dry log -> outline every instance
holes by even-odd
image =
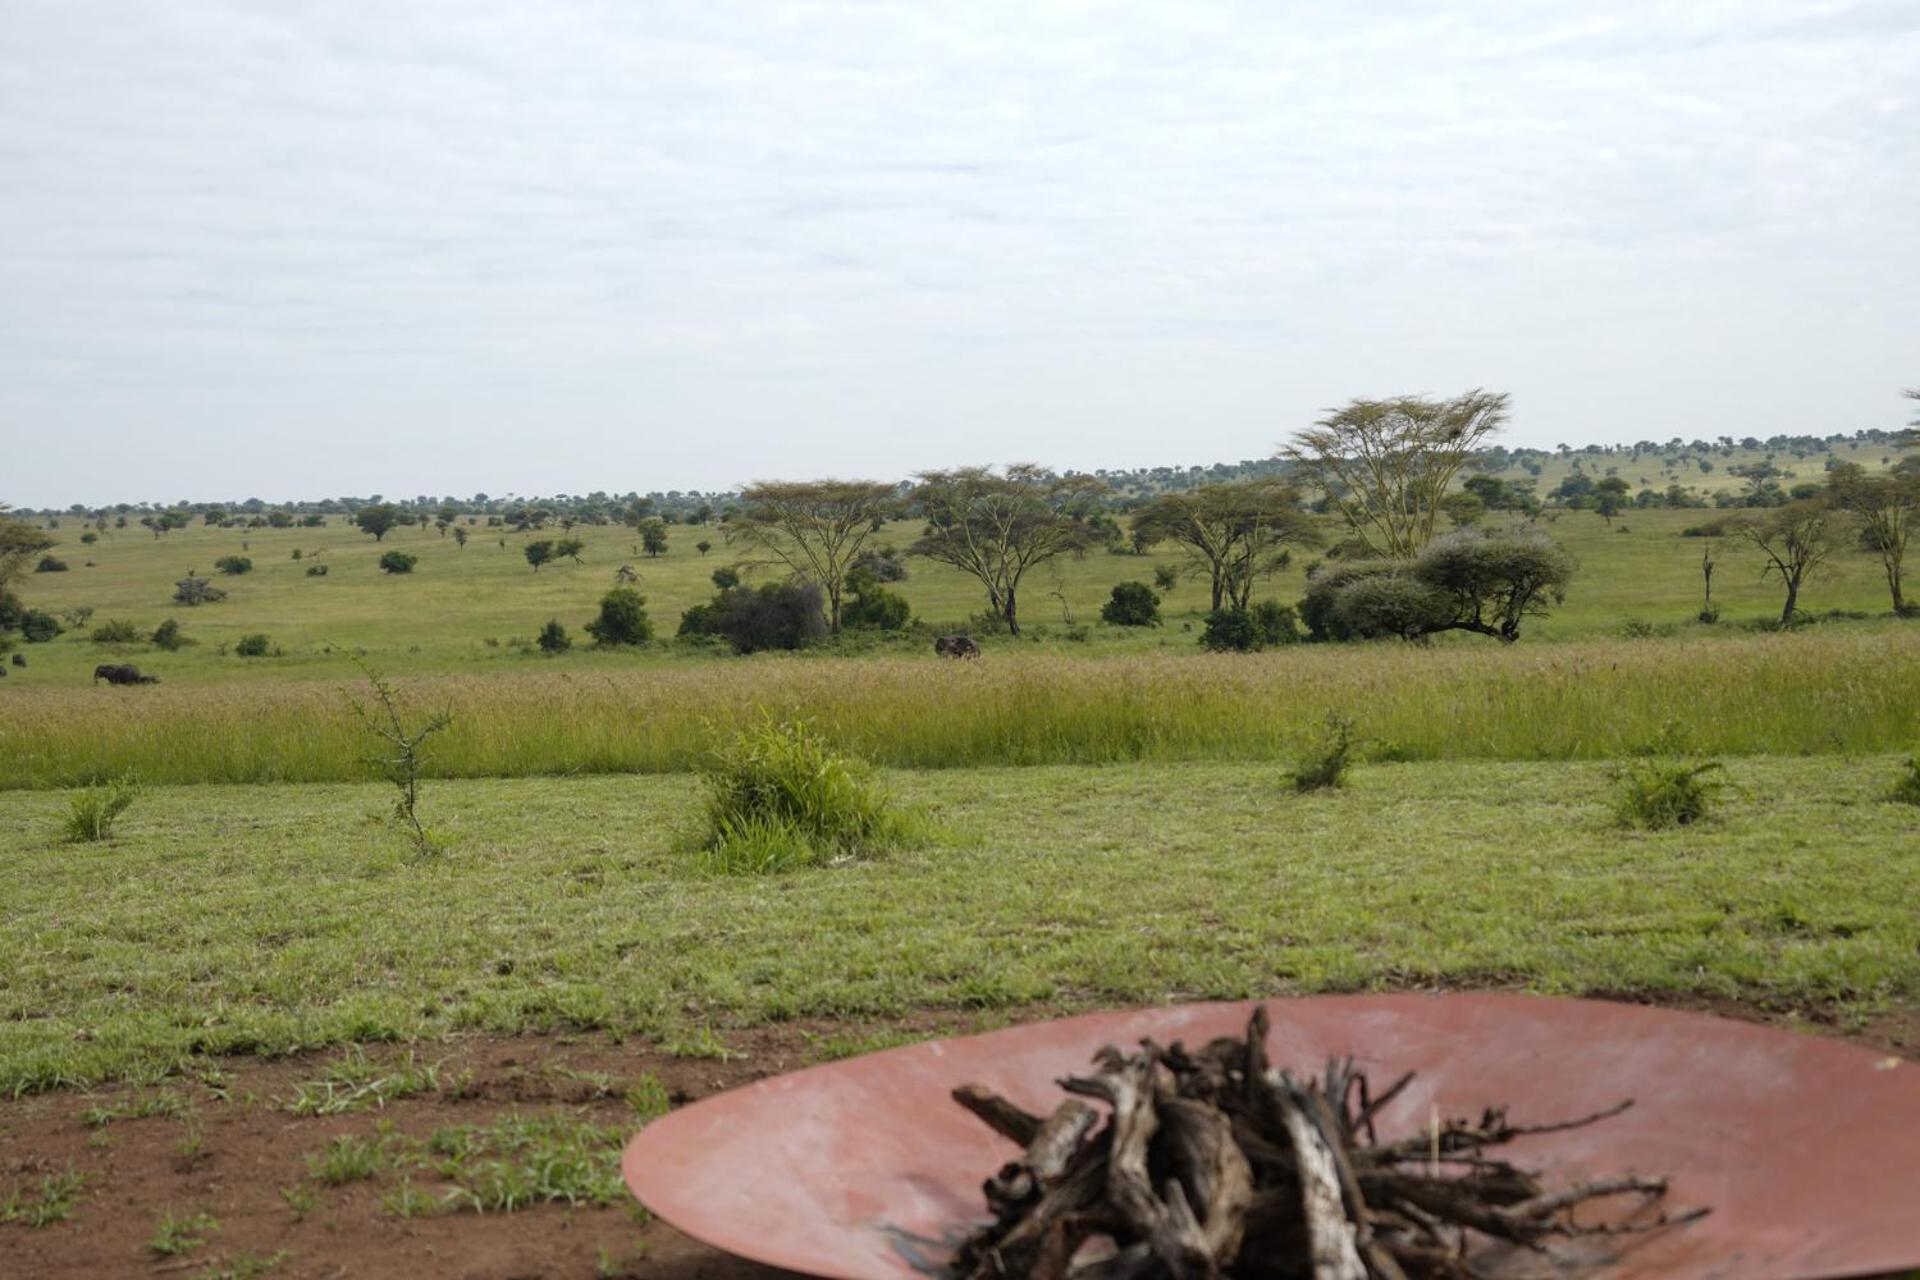
[[[1626,1175],[1550,1190],[1531,1174],[1492,1153],[1516,1137],[1557,1132],[1606,1120],[1629,1103],[1564,1122],[1518,1126],[1498,1107],[1471,1121],[1455,1118],[1414,1137],[1381,1144],[1374,1122],[1412,1080],[1404,1075],[1378,1094],[1350,1058],[1326,1062],[1319,1079],[1294,1077],[1267,1062],[1267,1012],[1256,1010],[1243,1037],[1215,1039],[1197,1051],[1145,1042],[1133,1056],[1108,1046],[1095,1055],[1095,1072],[1057,1082],[1073,1096],[1043,1119],[974,1084],[954,1090],[955,1100],[1022,1149],[983,1185],[993,1221],[961,1244],[948,1270],[954,1280],[1456,1280],[1477,1276],[1475,1253],[1499,1246],[1541,1250],[1557,1239],[1624,1235],[1678,1226],[1705,1211],[1647,1212],[1667,1189],[1662,1179]],[[1644,1197],[1632,1214],[1581,1224],[1571,1211],[1592,1201],[1627,1195]],[[1106,1124],[1079,1098],[1093,1098],[1107,1107]]]

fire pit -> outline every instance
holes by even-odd
[[[1605,1251],[1583,1255],[1583,1276],[1784,1279],[1873,1275],[1920,1263],[1920,1067],[1855,1047],[1723,1019],[1602,1002],[1468,994],[1433,996],[1324,997],[1270,1002],[1269,1059],[1310,1072],[1344,1055],[1385,1079],[1411,1071],[1416,1077],[1376,1118],[1382,1139],[1419,1135],[1439,1116],[1469,1115],[1504,1105],[1518,1124],[1590,1114],[1627,1098],[1635,1105],[1602,1124],[1517,1139],[1508,1153],[1554,1187],[1630,1172],[1665,1176],[1670,1205],[1711,1207],[1710,1215],[1681,1227],[1607,1239]],[[629,1145],[623,1165],[628,1185],[647,1206],[687,1233],[746,1258],[810,1274],[864,1280],[937,1273],[969,1232],[989,1218],[980,1184],[1018,1150],[951,1101],[956,1086],[975,1082],[1042,1116],[1060,1100],[1057,1077],[1085,1075],[1095,1048],[1243,1035],[1254,1003],[1194,1005],[1074,1018],[888,1051],[775,1078],[686,1107],[651,1125]]]

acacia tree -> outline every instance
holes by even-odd
[[[373,535],[377,542],[383,541],[385,534],[399,522],[399,512],[392,504],[376,504],[360,508],[354,513],[354,522],[363,532]]]
[[[1468,465],[1481,442],[1508,420],[1508,395],[1475,389],[1444,402],[1409,395],[1382,400],[1357,399],[1296,434],[1280,455],[1296,463],[1348,521],[1358,538],[1376,555],[1399,559],[1414,555],[1431,540],[1442,503],[1456,475]]]
[[[14,584],[25,576],[31,562],[56,544],[43,530],[4,514],[8,509],[5,504],[0,504],[0,598],[8,597]]]
[[[1269,477],[1205,486],[1158,496],[1137,511],[1131,523],[1136,546],[1147,547],[1166,540],[1179,544],[1191,563],[1190,571],[1209,580],[1212,609],[1248,607],[1255,578],[1278,567],[1287,545],[1317,545],[1320,540],[1310,518],[1300,508],[1298,491],[1284,480]]]
[[[729,544],[738,541],[759,555],[761,561],[783,564],[795,577],[818,585],[827,599],[829,630],[839,634],[847,573],[878,526],[899,509],[894,487],[884,482],[827,479],[801,482],[761,482],[748,486],[742,493],[740,510],[728,522],[726,534]]]
[[[994,613],[1003,619],[1012,635],[1018,636],[1017,600],[1020,583],[1029,570],[1066,552],[1081,550],[1098,540],[1088,524],[1108,486],[1092,476],[1056,476],[1033,464],[1014,464],[998,474],[982,466],[919,473],[913,498],[927,522],[921,537],[908,552],[952,566],[981,581]]]
[[[1903,558],[1915,524],[1920,521],[1920,473],[1869,474],[1856,463],[1847,463],[1834,467],[1828,490],[1834,503],[1860,520],[1867,544],[1880,556],[1895,614],[1905,615],[1909,609],[1903,594]]]
[[[1838,532],[1835,509],[1819,500],[1800,500],[1770,510],[1767,514],[1750,518],[1734,527],[1737,534],[1760,550],[1767,560],[1761,579],[1777,574],[1785,587],[1786,596],[1781,616],[1781,626],[1791,625],[1800,591],[1805,582],[1826,563],[1835,549]]]

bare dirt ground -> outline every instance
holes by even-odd
[[[784,1273],[721,1255],[626,1205],[600,1207],[549,1205],[508,1213],[460,1212],[402,1218],[385,1201],[397,1178],[324,1187],[309,1176],[307,1157],[340,1134],[423,1138],[438,1126],[484,1124],[503,1114],[565,1110],[611,1127],[634,1127],[624,1089],[646,1073],[662,1082],[674,1106],[820,1060],[824,1038],[952,1028],[962,1020],[928,1015],[886,1025],[789,1024],[725,1034],[729,1059],[674,1057],[636,1041],[618,1045],[605,1036],[480,1038],[423,1046],[416,1051],[462,1085],[335,1116],[295,1116],[284,1103],[336,1054],[270,1062],[235,1060],[215,1087],[188,1079],[153,1088],[54,1094],[0,1103],[0,1196],[71,1168],[86,1175],[69,1219],[44,1226],[0,1225],[0,1280],[93,1280],[113,1276],[218,1277],[485,1277],[491,1280],[605,1276],[650,1280],[778,1280]],[[1685,1001],[1680,1006],[1836,1034],[1869,1047],[1912,1056],[1920,1042],[1920,1009],[1839,1031],[1810,1020],[1725,1002]],[[209,1215],[218,1222],[200,1246],[162,1255],[150,1247],[165,1212]],[[193,1124],[175,1114],[87,1124],[89,1109],[123,1109],[164,1089],[191,1100]],[[311,1191],[311,1207],[303,1213],[282,1193],[286,1187]],[[369,1058],[390,1059],[404,1049],[368,1049]],[[1051,1009],[1027,1009],[1022,1021],[1049,1016]]]

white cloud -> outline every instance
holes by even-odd
[[[1258,456],[1323,405],[1354,395],[1495,385],[1516,393],[1515,438],[1528,442],[1895,426],[1919,350],[1920,4],[1650,4],[1324,5],[373,3],[127,5],[0,0],[0,428],[10,446],[0,496],[30,503],[146,496],[683,487],[775,474],[899,474],[918,466],[1019,456],[1084,467]]]

